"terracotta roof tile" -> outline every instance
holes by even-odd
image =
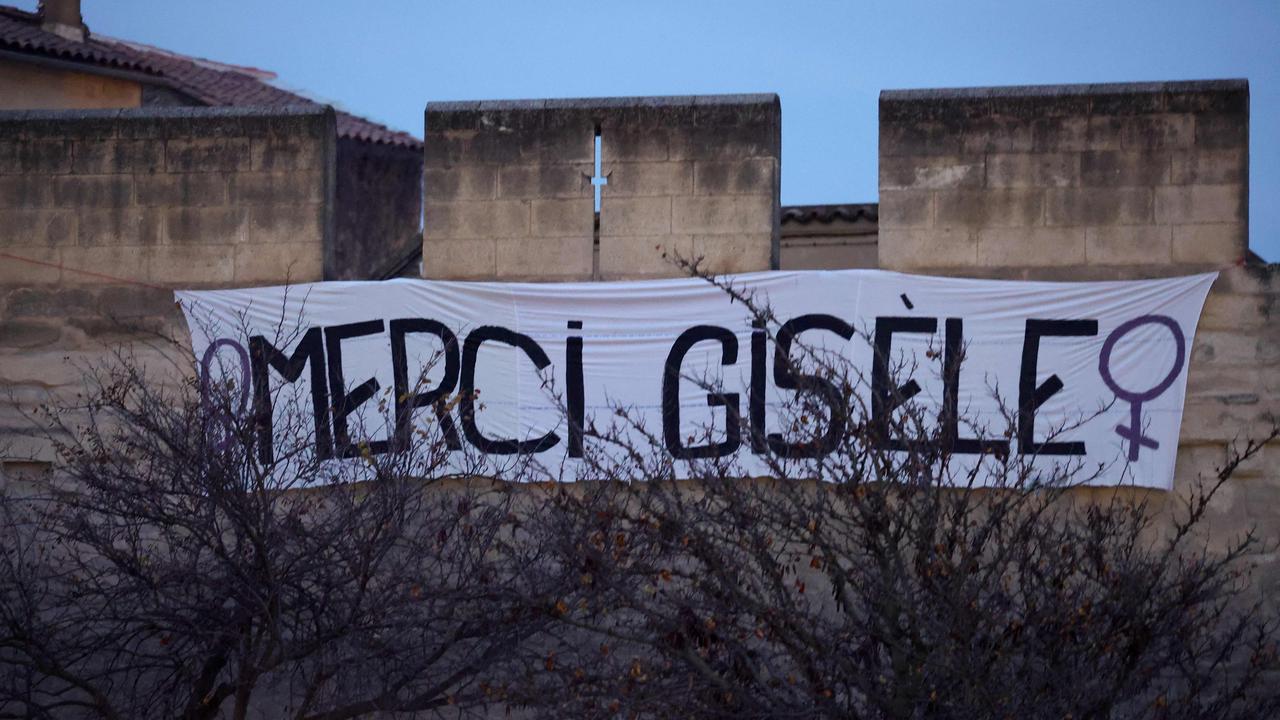
[[[0,5],[0,48],[26,52],[147,74],[165,80],[167,85],[200,103],[213,106],[293,106],[319,103],[302,95],[269,84],[276,75],[259,69],[230,65],[183,55],[137,43],[92,34],[84,43],[71,41],[40,28],[38,15]],[[417,148],[422,146],[421,141],[407,133],[394,130],[373,121],[339,110],[337,114],[337,136],[370,142]]]

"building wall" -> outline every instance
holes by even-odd
[[[680,272],[663,254],[705,258],[710,268],[727,273],[778,267],[780,105],[776,95],[664,98],[632,98],[428,104],[426,115],[424,274],[438,278],[571,280],[674,276]],[[597,230],[592,178],[595,169],[597,129],[601,139],[601,175],[605,177]]]
[[[1249,89],[1244,81],[1199,82],[887,92],[880,99],[880,266],[890,270],[970,276],[1060,280],[1140,278],[1214,271],[1221,273],[1208,299],[1193,346],[1177,471],[1177,489],[1184,492],[1201,473],[1212,473],[1231,440],[1264,433],[1268,416],[1280,415],[1280,325],[1272,315],[1280,303],[1280,266],[1247,263]],[[1272,538],[1280,527],[1280,447],[1272,446],[1218,497],[1219,540],[1258,522]]]
[[[159,365],[166,357],[189,369],[182,352],[153,354],[157,333],[182,338],[186,333],[170,289],[180,287],[247,286],[320,280],[330,223],[334,126],[332,109],[274,110],[269,114],[247,109],[195,109],[0,113],[0,460],[51,460],[48,445],[30,438],[30,420],[21,414],[57,395],[72,396],[81,387],[83,370],[103,365],[116,345],[123,344]]]
[[[337,140],[334,239],[325,256],[325,280],[363,280],[380,278],[390,266],[421,245],[422,190],[423,156],[421,149],[342,138]]]
[[[4,59],[0,59],[0,110],[9,110],[33,108],[54,109],[94,109],[139,107],[143,100],[143,87],[138,82],[107,76],[69,71],[42,66],[38,64]]]
[[[875,204],[852,205],[792,206],[782,208],[780,255],[780,270],[871,269],[878,267],[878,237],[877,208]]]

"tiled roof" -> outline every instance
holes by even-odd
[[[785,206],[781,209],[781,223],[786,224],[794,224],[807,225],[814,222],[828,224],[836,221],[855,222],[860,219],[878,223],[878,203],[862,203],[860,204],[844,204]]]
[[[79,62],[154,76],[170,87],[202,104],[213,106],[294,106],[301,104],[318,104],[312,99],[270,84],[276,74],[252,68],[230,65],[179,54],[142,44],[91,34],[83,43],[65,39],[42,29],[38,15],[0,5],[0,49],[37,54],[68,61]],[[336,114],[338,136],[376,143],[419,148],[422,142],[408,133],[390,129],[378,123],[338,110]]]

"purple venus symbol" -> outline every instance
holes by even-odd
[[[206,350],[201,361],[200,388],[202,403],[214,423],[222,426],[224,437],[213,446],[219,451],[225,450],[233,440],[232,417],[226,412],[216,408],[209,385],[215,357],[219,348],[225,346],[234,349],[239,359],[241,373],[240,390],[236,415],[242,417],[247,405],[251,375],[249,354],[239,342],[229,338],[220,338],[211,343]]]
[[[1099,362],[1099,370],[1104,383],[1113,391],[1117,398],[1130,403],[1130,425],[1117,425],[1115,431],[1120,437],[1129,441],[1128,461],[1134,462],[1138,459],[1141,447],[1160,448],[1157,440],[1142,434],[1142,403],[1155,399],[1169,388],[1178,376],[1185,362],[1185,339],[1180,327],[1171,317],[1160,315],[1143,315],[1122,323],[1112,331],[1103,344]],[[1173,366],[1164,379],[1146,391],[1136,392],[1120,387],[1111,374],[1111,354],[1120,338],[1139,327],[1150,324],[1161,325],[1168,328],[1174,340],[1176,349]]]

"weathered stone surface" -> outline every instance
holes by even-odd
[[[145,173],[152,173],[162,170],[164,165],[164,144],[157,140],[135,140],[104,139],[100,140],[79,140],[74,145],[73,169],[76,174]]]
[[[234,252],[234,279],[237,284],[247,285],[273,283],[295,283],[319,281],[323,276],[323,247],[316,242],[283,242],[266,245],[242,245],[226,250],[226,257],[218,256],[203,258],[216,272],[222,272],[226,261]]]
[[[734,196],[674,196],[671,202],[672,231],[677,234],[728,234],[749,233],[770,228],[775,206],[774,198],[767,195],[738,195]]]
[[[530,221],[530,207],[526,201],[508,200],[487,202],[477,201],[435,202],[428,198],[425,214],[426,235],[441,238],[474,238],[525,237],[529,235]]]
[[[984,227],[978,231],[978,264],[987,267],[1074,265],[1086,263],[1086,233],[1084,228],[1014,228]]]
[[[936,196],[935,224],[940,227],[960,226],[965,227],[1027,227],[1043,224],[1044,192],[1037,188],[1002,188],[983,191],[939,191]],[[882,208],[881,219],[883,223],[885,214]]]
[[[1089,227],[1086,231],[1086,258],[1088,263],[1106,265],[1146,265],[1172,263],[1172,235],[1170,227],[1143,225]]]
[[[695,256],[693,237],[662,234],[651,236],[602,236],[600,244],[600,271],[602,280],[619,279],[681,277],[687,274],[675,263],[677,256],[691,261]]]
[[[248,171],[251,165],[250,143],[248,139],[236,138],[175,140],[167,140],[165,148],[165,167],[168,172],[213,172]]]
[[[497,277],[504,279],[547,281],[551,280],[590,279],[592,272],[592,241],[589,235],[572,237],[540,237],[536,240],[524,239],[506,239],[495,242],[495,260]]]
[[[903,229],[881,230],[879,236],[879,266],[905,270],[915,270],[927,268],[953,268],[972,267],[978,263],[978,245],[977,232],[966,228],[938,228],[934,229]]]
[[[227,199],[227,176],[221,173],[189,173],[187,174],[163,174],[140,176],[135,179],[136,203],[143,206],[213,206],[225,204]]]
[[[133,184],[132,177],[127,175],[68,175],[53,177],[51,185],[54,204],[63,207],[75,208],[96,207],[123,207],[133,203]]]
[[[1224,185],[1246,184],[1248,167],[1246,150],[1239,148],[1222,150],[1195,149],[1176,152],[1172,156],[1171,183],[1180,185],[1187,184]]]
[[[243,242],[248,216],[248,208],[225,207],[181,207],[165,211],[166,240],[170,245],[219,245]]]
[[[1001,153],[987,155],[985,185],[991,188],[1068,187],[1079,183],[1081,172],[1081,156],[1074,153],[1026,153],[1008,154]]]
[[[72,164],[72,143],[64,139],[52,139],[48,140],[0,140],[0,174],[26,174],[30,173],[49,174],[57,174],[70,172]]]
[[[318,175],[308,172],[243,172],[230,175],[228,190],[230,203],[234,205],[288,205],[320,202],[324,200],[324,187]]]
[[[767,158],[762,159],[735,161],[701,161],[694,164],[694,193],[700,195],[770,194],[771,189],[778,180],[777,175],[778,171],[776,159]],[[671,190],[665,194],[677,195],[689,192],[683,169],[672,168],[670,182],[664,186]],[[648,184],[662,186],[661,177]],[[640,181],[639,185],[647,184]]]
[[[511,167],[502,167],[498,173],[497,197],[525,199],[542,198],[569,198],[594,197],[590,178],[594,169],[588,164],[556,164],[552,165],[523,165]],[[453,171],[433,171],[449,178],[464,182],[469,181],[468,175],[485,171],[492,172],[492,168],[460,168]],[[492,197],[492,186],[488,187],[489,193],[484,195],[476,177],[470,181],[475,183],[477,192],[457,195],[461,197]]]
[[[51,344],[57,340],[61,334],[58,324],[51,322],[13,321],[0,320],[0,347],[24,349],[43,346]]]
[[[593,232],[594,218],[593,200],[589,197],[574,199],[540,199],[531,201],[531,233],[534,238],[548,238],[568,236],[582,238],[590,238]],[[499,270],[501,273],[501,257],[499,257]]]
[[[1172,239],[1173,261],[1181,263],[1202,263],[1216,265],[1237,262],[1243,257],[1247,241],[1246,227],[1242,224],[1228,223],[1224,224],[1202,224],[1180,225],[1172,227]]]
[[[888,229],[930,227],[934,222],[934,193],[925,191],[882,191],[879,212],[881,227]]]
[[[1155,221],[1164,224],[1212,223],[1247,223],[1244,186],[1239,185],[1193,185],[1156,188],[1155,201]]]
[[[156,209],[131,207],[96,210],[87,210],[78,214],[78,244],[82,246],[117,245],[153,245],[162,241],[163,231],[163,215]]]
[[[771,262],[770,235],[763,233],[735,235],[695,235],[693,239],[693,248],[694,256],[702,259],[702,267],[708,272],[725,274],[761,271],[769,268]]]
[[[1152,221],[1153,205],[1153,194],[1149,188],[1059,188],[1046,191],[1045,224],[1053,226],[1118,225],[1134,225],[1147,224]]]
[[[1,218],[5,226],[0,234],[0,247],[13,246],[45,246],[50,247],[75,244],[78,216],[71,210],[38,210],[14,209],[3,211]]]
[[[945,188],[975,188],[983,185],[985,164],[983,158],[979,156],[882,157],[879,166],[879,181],[881,190],[913,189],[922,190]]]
[[[1082,185],[1100,187],[1125,186],[1146,187],[1167,184],[1170,180],[1170,153],[1165,151],[1111,151],[1087,151],[1080,155],[1080,176]]]
[[[429,235],[424,243],[423,260],[423,276],[441,279],[491,279],[496,277],[496,248],[494,240],[485,238],[458,240],[434,238]]]
[[[693,163],[683,162],[619,162],[609,164],[606,174],[608,182],[602,189],[602,198],[607,199],[640,196],[671,196],[692,193],[694,172]]]
[[[672,234],[672,197],[652,197],[610,198],[602,204],[600,230],[601,237],[614,236],[656,236]]]

